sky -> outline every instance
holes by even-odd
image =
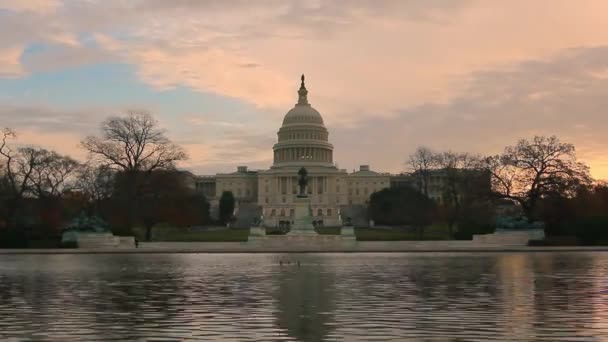
[[[305,73],[310,103],[322,114],[334,146],[334,162],[349,171],[365,163],[378,172],[403,172],[407,156],[418,146],[488,155],[497,154],[520,139],[552,134],[576,146],[578,158],[589,165],[594,178],[608,179],[608,2],[601,0],[520,0],[498,1],[474,0],[304,0],[168,0],[0,0],[0,127],[8,126],[18,132],[18,143],[45,147],[82,159],[87,156],[78,144],[86,135],[97,134],[104,118],[131,110],[150,111],[172,140],[184,147],[190,158],[178,166],[200,174],[233,171],[239,164],[262,170],[272,165],[272,146],[284,115],[296,102],[300,75]]]

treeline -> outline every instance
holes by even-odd
[[[419,147],[407,160],[408,172],[405,176],[407,180],[400,185],[372,194],[369,207],[370,217],[379,224],[411,226],[418,229],[421,239],[424,235],[424,229],[433,224],[447,226],[448,238],[470,239],[472,235],[490,232],[494,229],[495,215],[491,200],[490,173],[482,167],[482,158],[467,153],[437,152],[425,147]]]
[[[549,240],[556,237],[565,236],[577,239],[581,244],[608,243],[608,187],[603,183],[594,181],[590,175],[588,166],[577,160],[574,145],[562,142],[555,136],[547,137],[537,136],[529,140],[520,140],[515,145],[506,147],[502,154],[491,156],[480,156],[467,153],[437,152],[425,147],[418,148],[407,160],[410,184],[404,187],[385,190],[372,195],[370,203],[370,217],[380,224],[397,224],[424,227],[434,223],[447,225],[450,237],[469,238],[473,235],[491,232],[496,228],[497,216],[522,216],[522,226],[544,226]]]
[[[188,181],[189,173],[175,170],[175,162],[186,159],[186,155],[182,148],[170,141],[154,119],[148,113],[130,112],[123,116],[109,118],[101,124],[101,134],[85,138],[80,145],[88,152],[89,157],[86,163],[80,163],[70,157],[39,147],[20,146],[15,145],[16,132],[7,128],[2,131],[0,146],[0,245],[26,244],[30,240],[57,239],[66,223],[83,212],[90,216],[98,216],[110,224],[114,233],[122,235],[132,235],[132,228],[138,226],[145,227],[145,237],[150,239],[151,227],[162,222],[175,226],[203,225],[209,223],[209,204],[203,195],[197,193]]]

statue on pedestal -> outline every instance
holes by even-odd
[[[307,170],[303,167],[298,171],[298,178],[299,192],[298,197],[307,197],[306,193],[306,189],[308,181],[308,179],[307,174],[308,174]]]

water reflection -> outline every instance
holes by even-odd
[[[150,340],[295,341],[444,340],[542,340],[547,341],[608,340],[608,283],[608,255],[597,253],[560,254],[556,253],[458,254],[409,254],[225,255],[109,255],[5,256],[0,261],[0,339],[67,340]]]
[[[275,297],[277,301],[278,311],[276,312],[277,326],[287,331],[288,335],[299,340],[310,341],[323,341],[329,334],[332,326],[328,323],[333,321],[333,312],[335,308],[334,298],[335,294],[334,274],[328,271],[324,266],[330,263],[324,256],[306,256],[302,265],[301,256],[290,256],[278,260],[284,264],[276,276],[276,286]]]

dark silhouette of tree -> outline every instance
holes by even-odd
[[[235,197],[231,191],[224,191],[221,196],[219,202],[219,219],[224,225],[232,220],[233,214],[235,207]]]
[[[24,194],[27,190],[27,185],[30,181],[33,170],[37,161],[33,158],[28,158],[26,150],[15,150],[9,145],[9,141],[16,138],[16,133],[9,128],[4,128],[2,134],[2,141],[0,144],[0,155],[4,158],[3,173],[4,182],[8,192],[6,201],[7,203],[7,220],[10,228],[15,228],[18,224],[18,211],[22,204]]]
[[[8,141],[16,137],[15,132],[7,128],[3,130],[0,145],[0,155],[5,160],[2,166],[3,186],[7,192],[6,201],[8,222],[13,229],[18,225],[19,212],[22,208],[25,194],[39,198],[59,198],[70,176],[76,171],[79,165],[76,161],[69,157],[60,155],[58,153],[41,148],[29,147],[11,148]]]
[[[144,226],[146,230],[146,240],[150,240],[153,226],[159,223],[166,223],[175,227],[183,227],[197,225],[202,225],[208,223],[209,217],[209,205],[204,195],[197,193],[192,189],[188,187],[184,180],[185,173],[173,170],[157,170],[147,174],[143,178],[143,184],[141,192],[141,210],[140,221]]]
[[[409,169],[410,173],[414,178],[416,186],[420,192],[427,196],[429,195],[429,184],[432,171],[437,168],[438,165],[437,154],[427,147],[422,146],[417,148],[415,152],[411,155],[409,157],[406,163]]]
[[[33,161],[31,164],[33,167],[28,186],[30,192],[38,198],[59,197],[65,189],[70,177],[74,175],[80,166],[78,162],[70,157],[61,155],[55,152],[40,148],[21,148],[21,152],[27,159]]]
[[[125,172],[144,171],[152,171],[156,169],[173,168],[176,161],[185,160],[187,156],[181,147],[172,143],[165,135],[165,131],[157,127],[158,123],[148,112],[130,112],[124,117],[111,117],[102,124],[102,137],[89,136],[82,142],[82,146],[103,165]]]
[[[129,183],[128,200],[129,209],[128,226],[132,226],[137,215],[139,196],[137,191],[140,174],[147,172],[151,172],[158,169],[173,169],[176,161],[185,160],[187,156],[183,149],[169,140],[162,129],[158,128],[158,123],[151,115],[145,112],[130,112],[123,117],[111,117],[104,122],[101,127],[102,132],[101,136],[88,136],[81,144],[99,164],[123,172],[127,178]]]
[[[372,194],[370,198],[369,211],[370,217],[379,224],[398,225],[410,225],[418,228],[430,225],[436,212],[436,203],[425,195],[415,189],[405,187],[403,188],[388,188]]]
[[[608,243],[608,232],[606,228],[608,225],[608,187],[600,182],[587,187],[580,187],[574,196],[567,196],[557,193],[552,193],[540,199],[538,205],[538,216],[545,222],[545,232],[547,236],[552,237],[561,236],[576,237],[579,243],[588,245]]]
[[[116,172],[108,167],[102,166],[94,166],[90,164],[84,164],[78,171],[75,187],[85,195],[89,206],[89,212],[93,215],[100,215],[101,206],[102,202],[110,198],[114,190]]]
[[[590,184],[591,180],[588,167],[584,164],[577,161],[574,144],[563,143],[555,136],[548,137],[536,136],[531,141],[521,140],[514,146],[506,147],[503,154],[486,158],[486,166],[492,176],[492,184],[494,192],[498,197],[512,200],[518,202],[529,221],[538,219],[536,211],[539,200],[551,194],[559,194],[565,196],[573,196],[579,187]]]
[[[454,228],[458,222],[466,220],[463,214],[466,210],[462,207],[466,204],[469,205],[476,200],[487,200],[489,194],[489,181],[487,186],[479,181],[488,180],[483,176],[487,173],[482,172],[480,158],[467,153],[460,153],[449,151],[437,154],[434,158],[439,169],[441,197],[441,211],[448,226],[450,236],[454,236]],[[484,195],[483,190],[486,190],[488,193]],[[476,186],[471,186],[474,182]]]

